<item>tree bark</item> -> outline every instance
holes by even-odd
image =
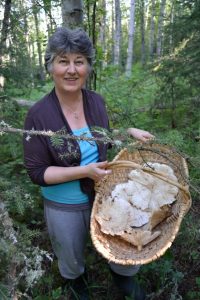
[[[140,21],[141,25],[140,23],[141,33],[141,61],[142,65],[145,65],[146,60],[145,47],[145,9],[144,0],[141,0],[140,15]]]
[[[87,24],[86,25],[87,31],[90,37],[91,35],[91,26],[90,22],[91,24],[90,19],[90,0],[86,0],[85,3],[86,18],[87,22],[86,22]]]
[[[120,53],[121,35],[121,13],[120,2],[119,0],[115,0],[115,28],[114,45],[114,65],[119,66],[120,60]]]
[[[52,7],[52,5],[51,0],[43,0],[43,5],[45,13],[45,17],[47,26],[48,39],[49,38],[53,30],[53,23],[55,26],[55,21],[54,21],[51,13]]]
[[[34,72],[33,68],[34,64],[33,56],[31,52],[31,44],[29,32],[28,14],[27,9],[26,2],[24,1],[22,1],[20,6],[23,7],[22,13],[23,11],[24,29],[24,36],[26,43],[26,52],[27,60],[29,60],[29,71],[30,77],[32,82],[31,83],[32,87],[34,87]],[[25,51],[23,54],[25,55]]]
[[[112,32],[111,33],[113,43],[112,41],[112,47],[111,51],[112,55],[112,62],[114,65],[114,44],[115,28],[115,24],[114,26],[115,20],[115,14],[114,9],[115,11],[114,4],[114,0],[112,0],[111,4],[112,6],[112,19],[111,24],[112,22],[111,29]]]
[[[133,59],[133,47],[134,43],[135,25],[135,0],[131,0],[130,6],[130,15],[129,26],[128,43],[127,59],[126,66],[126,76],[128,76],[128,78],[131,74]]]
[[[157,42],[157,57],[159,58],[161,56],[162,48],[163,32],[163,28],[164,14],[165,10],[166,0],[161,0],[160,9],[159,17],[158,21],[158,25]]]
[[[39,25],[38,14],[38,9],[37,4],[35,0],[32,0],[32,9],[34,17],[36,33],[37,45],[38,58],[39,66],[39,77],[42,82],[46,81],[45,80],[45,76],[43,64],[42,50],[41,46],[40,35]]]
[[[9,29],[9,23],[11,8],[11,0],[7,0],[5,1],[4,12],[4,17],[2,23],[1,37],[0,42],[0,66],[1,66],[3,61],[3,57],[4,51],[6,47],[6,42]]]
[[[100,32],[99,39],[102,50],[102,55],[101,66],[102,68],[106,67],[107,63],[106,56],[107,51],[106,38],[106,2],[107,1],[103,0],[101,2],[101,8],[103,13],[102,14],[100,22]]]
[[[92,40],[94,48],[96,48],[96,1],[97,0],[93,1],[93,5],[92,16]]]
[[[152,0],[151,3],[151,16],[150,27],[149,44],[149,53],[150,61],[152,62],[154,58],[154,49],[155,33],[155,0]]]
[[[82,0],[62,0],[62,16],[63,26],[65,26],[69,28],[83,27],[83,4]]]
[[[169,37],[169,49],[170,53],[173,52],[173,32],[174,16],[174,8],[175,10],[174,5],[174,1],[172,1],[171,6],[170,19],[170,23],[171,27]]]

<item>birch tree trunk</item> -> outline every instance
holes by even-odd
[[[70,28],[81,27],[83,27],[83,1],[81,0],[62,0],[62,18],[63,26]]]
[[[121,34],[121,13],[120,2],[119,0],[115,0],[115,28],[114,45],[114,65],[119,66],[120,60],[120,52]]]
[[[162,48],[163,32],[163,28],[164,14],[165,10],[166,0],[161,0],[160,9],[159,17],[158,21],[158,25],[157,42],[157,57],[160,57],[161,56]]]
[[[141,0],[140,15],[140,20],[141,36],[141,61],[142,65],[144,65],[146,60],[145,47],[145,9],[144,0]]]
[[[133,49],[134,43],[135,25],[135,0],[131,0],[130,7],[130,13],[129,26],[128,43],[127,58],[126,67],[126,71],[125,72],[127,77],[128,75],[128,78],[131,74],[133,59]]]
[[[6,0],[5,2],[4,11],[4,15],[2,23],[1,37],[0,40],[0,67],[2,64],[3,60],[3,56],[4,50],[6,47],[6,41],[8,33],[9,27],[9,23],[11,8],[11,0]]]
[[[149,44],[149,51],[150,61],[153,61],[154,57],[154,49],[155,33],[155,0],[152,0],[151,3],[151,16],[150,27]]]

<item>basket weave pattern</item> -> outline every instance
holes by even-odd
[[[96,184],[96,195],[91,216],[91,237],[94,245],[98,252],[108,260],[119,264],[128,265],[135,265],[146,264],[155,260],[164,254],[171,245],[178,233],[183,218],[188,211],[191,205],[191,198],[188,189],[187,181],[188,171],[186,162],[181,155],[180,155],[167,146],[153,144],[143,147],[139,150],[128,151],[127,149],[124,149],[118,154],[110,165],[112,169],[112,174],[107,176],[101,181]],[[103,201],[106,201],[111,192],[117,184],[129,181],[128,180],[128,175],[133,168],[131,164],[132,161],[135,165],[134,169],[141,168],[145,162],[154,162],[167,164],[172,168],[178,180],[179,187],[179,191],[176,197],[176,200],[172,206],[172,216],[157,225],[154,230],[161,230],[161,235],[151,242],[143,247],[141,251],[129,243],[121,239],[120,236],[113,236],[102,233],[99,223],[96,221],[95,217]],[[119,163],[126,160],[125,164]],[[160,177],[165,180],[164,176]]]

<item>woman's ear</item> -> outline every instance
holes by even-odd
[[[53,69],[52,65],[50,69],[49,67],[48,74],[51,79],[53,79]]]

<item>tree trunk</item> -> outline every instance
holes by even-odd
[[[92,31],[90,19],[91,19],[91,13],[90,0],[86,0],[85,3],[86,18],[87,22],[86,21],[86,26],[85,26],[90,37],[91,35],[92,37]]]
[[[62,16],[63,26],[70,28],[83,27],[83,4],[82,0],[62,0]]]
[[[4,17],[2,23],[1,37],[0,42],[0,66],[1,66],[3,61],[3,57],[4,51],[6,47],[6,43],[9,27],[9,23],[11,8],[11,0],[7,0],[5,1],[4,12]]]
[[[40,36],[39,25],[38,14],[38,10],[37,3],[34,1],[36,0],[32,0],[32,9],[34,17],[36,33],[37,45],[37,49],[39,65],[39,78],[43,83],[45,80],[45,75],[43,65],[43,61],[42,52]]]
[[[154,48],[155,32],[155,0],[152,0],[151,3],[151,16],[150,27],[149,44],[149,51],[150,61],[152,62],[154,58]]]
[[[84,27],[88,34],[91,39],[94,49],[96,49],[97,37],[97,33],[96,26],[97,24],[96,19],[97,11],[96,13],[97,5],[97,1],[95,0],[86,0],[85,3],[86,19],[87,21]],[[89,77],[87,81],[87,88],[91,89],[96,90],[96,81],[97,79],[96,68],[93,68],[92,72],[91,72]]]
[[[115,11],[114,4],[114,0],[112,0],[111,5],[112,3],[112,23],[111,28],[112,32],[111,36],[112,34],[112,42],[113,40],[112,45],[112,52],[111,50],[112,56],[112,62],[114,65],[114,45],[115,29],[115,24],[114,26],[115,20],[115,16],[114,9]]]
[[[28,15],[26,3],[25,1],[21,1],[21,2],[20,6],[23,7],[23,11],[24,29],[24,35],[26,43],[26,50],[27,54],[26,55],[29,61],[29,72],[31,80],[31,84],[33,88],[34,86],[34,72],[33,67],[34,65],[33,56],[31,52],[31,44],[29,32]],[[24,53],[23,53],[24,55],[26,54]]]
[[[53,23],[55,26],[55,21],[54,21],[51,13],[52,5],[51,0],[43,0],[43,5],[45,13],[45,17],[47,26],[48,39],[49,38],[53,30]]]
[[[145,11],[144,0],[141,0],[140,14],[141,34],[141,61],[142,65],[145,65],[146,60],[145,47]]]
[[[131,4],[130,11],[129,29],[128,40],[128,49],[127,54],[126,71],[126,75],[129,77],[131,74],[133,59],[133,47],[134,43],[135,25],[135,0],[131,0],[130,6]]]
[[[115,28],[114,45],[114,65],[119,66],[120,60],[120,53],[121,35],[121,13],[120,2],[119,0],[115,0]]]
[[[96,0],[94,0],[93,3],[92,18],[92,40],[94,48],[96,48]]]
[[[166,0],[161,0],[160,9],[159,17],[158,21],[158,25],[157,42],[157,57],[160,57],[161,56],[162,48],[163,32],[163,28],[164,14],[165,10]]]
[[[173,31],[174,15],[174,2],[172,2],[171,6],[170,19],[170,23],[171,27],[169,37],[169,50],[171,54],[173,51]]]
[[[100,35],[99,37],[100,43],[102,50],[102,55],[101,66],[102,68],[106,67],[107,63],[106,56],[107,51],[106,38],[106,2],[107,1],[103,0],[101,2],[101,8],[103,13],[102,14],[100,24]]]

